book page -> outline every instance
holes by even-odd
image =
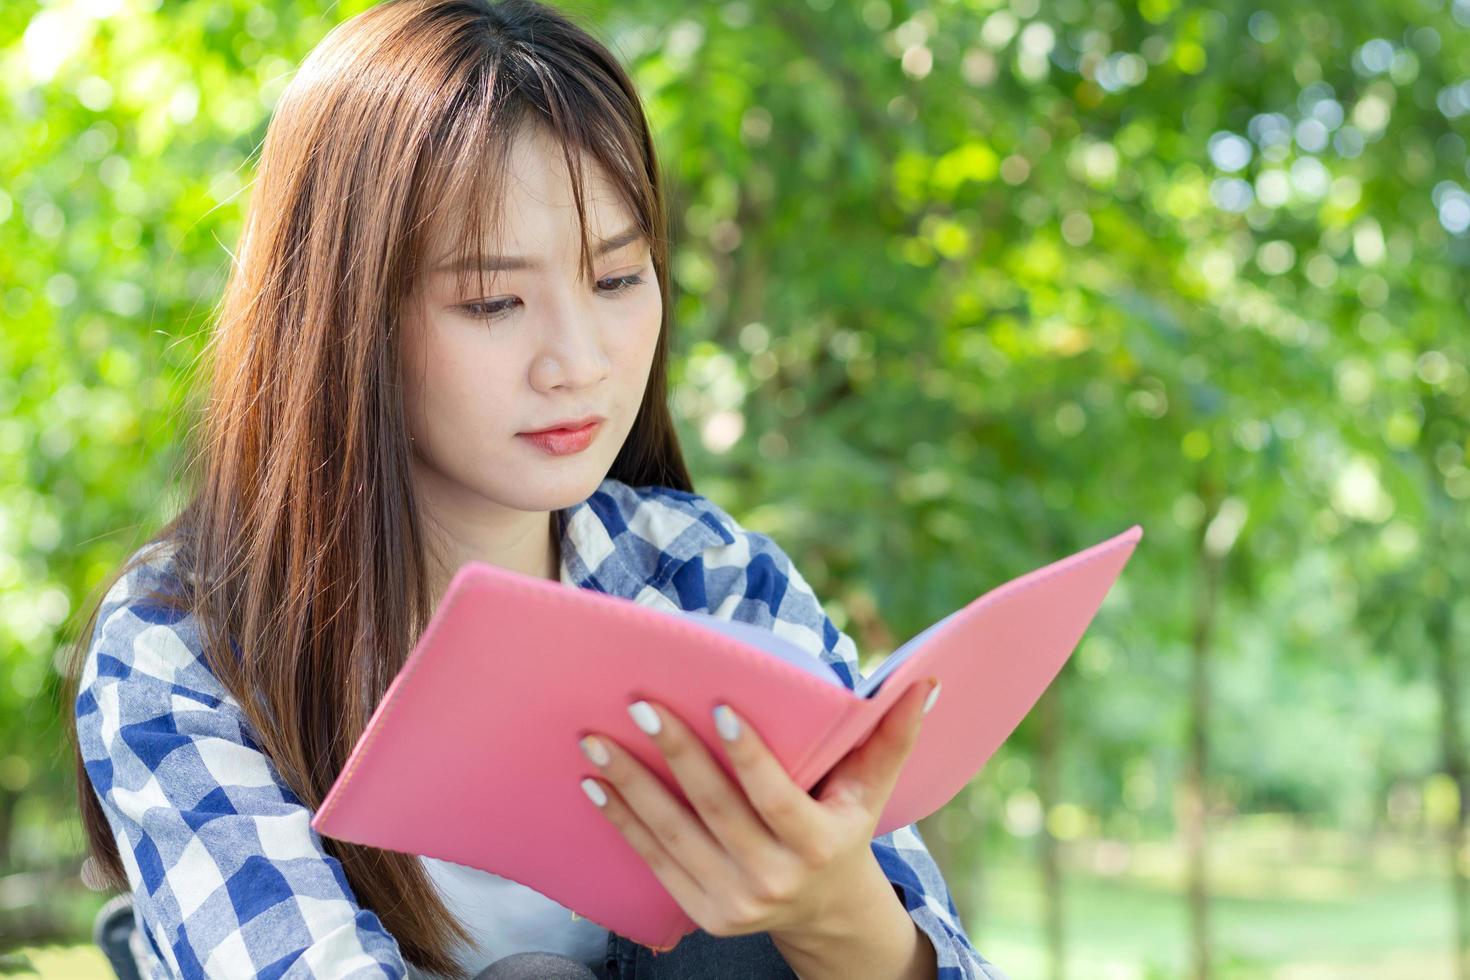
[[[884,679],[921,648],[924,638],[963,610],[957,609],[907,641],[882,662],[868,675],[857,684],[856,692],[859,696],[867,698],[875,694]]]
[[[842,681],[827,663],[788,640],[765,628],[741,621],[725,619],[701,612],[686,610],[674,611],[702,627],[713,630],[757,648],[825,681],[846,689]]]

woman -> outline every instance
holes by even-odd
[[[131,890],[155,976],[742,977],[999,977],[967,940],[944,882],[913,826],[870,837],[933,690],[917,685],[812,797],[792,784],[738,717],[722,718],[739,781],[730,781],[667,708],[642,702],[629,709],[669,757],[697,812],[681,804],[611,738],[588,738],[588,793],[701,928],[668,952],[639,947],[517,883],[456,864],[320,838],[308,823],[459,565],[471,559],[664,608],[690,608],[782,629],[855,683],[857,656],[781,549],[693,491],[666,403],[668,245],[662,186],[647,125],[631,81],[603,46],[560,14],[529,0],[389,0],[336,27],[311,54],[281,98],[265,138],[251,205],[212,343],[212,388],[194,453],[190,503],[115,578],[85,627],[74,708],[80,802],[93,859],[115,888]]]

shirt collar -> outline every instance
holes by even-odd
[[[646,588],[662,589],[680,567],[711,545],[734,543],[734,535],[702,502],[702,496],[659,486],[634,487],[607,477],[587,499],[562,510],[561,558],[560,575],[562,583],[631,599],[635,598]]]

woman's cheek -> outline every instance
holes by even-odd
[[[641,349],[651,351],[657,340],[661,328],[662,312],[662,302],[657,290],[656,284],[651,283],[646,286],[649,298],[644,307],[640,312],[638,333]]]

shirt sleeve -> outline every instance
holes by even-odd
[[[74,708],[83,763],[110,825],[131,885],[136,917],[155,959],[155,977],[403,978],[407,971],[397,943],[373,912],[359,907],[339,861],[324,852],[320,836],[309,826],[311,812],[277,777],[274,766],[252,740],[238,704],[202,662],[195,621],[128,595],[128,588],[138,577],[151,578],[146,568],[131,572],[107,594],[86,659]]]
[[[733,533],[734,541],[706,547],[699,561],[710,614],[765,626],[805,648],[830,665],[849,689],[854,689],[861,677],[854,640],[835,627],[806,581],[781,548],[768,535],[743,528],[713,503],[706,503]],[[879,863],[918,927],[930,940],[936,950],[938,980],[1007,980],[1006,975],[974,948],[965,932],[959,914],[941,872],[913,823],[875,838],[871,846]]]

